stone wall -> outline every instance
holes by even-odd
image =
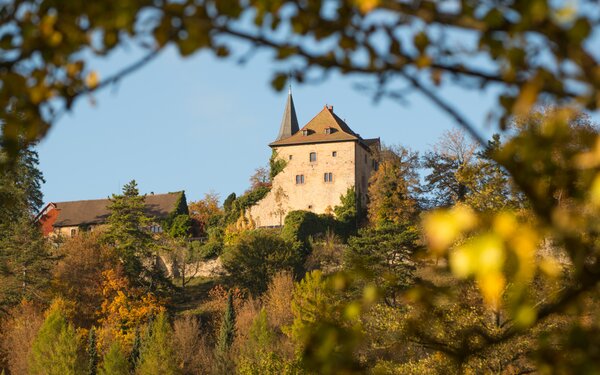
[[[274,178],[272,189],[268,195],[248,210],[247,216],[253,219],[257,227],[278,226],[282,225],[287,212],[294,210],[306,210],[319,214],[327,212],[340,203],[340,196],[344,195],[349,187],[356,186],[361,183],[364,175],[365,187],[360,189],[364,201],[366,197],[366,185],[371,172],[372,161],[371,156],[364,148],[353,141],[338,142],[283,146],[276,148],[279,158],[286,160],[287,164],[283,171]],[[296,175],[304,175],[304,184],[296,184]],[[332,182],[325,182],[324,173],[332,173]],[[316,161],[310,162],[310,152],[316,152]],[[367,154],[367,163],[363,160]]]

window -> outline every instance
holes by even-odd
[[[304,184],[304,175],[296,175],[296,184]]]
[[[306,130],[302,130],[302,135],[304,136],[308,136],[309,134],[309,130],[305,129]]]
[[[324,174],[324,182],[328,183],[333,182],[333,176],[332,172],[327,172],[325,173]]]
[[[367,156],[365,153],[364,157],[364,161],[366,165],[367,163]]]
[[[336,157],[337,155],[337,151],[333,151],[332,153],[332,157]]]
[[[72,237],[76,236],[77,232],[77,230],[75,229],[71,229],[70,232],[70,236]]]
[[[150,229],[152,233],[160,233],[162,232],[162,228],[161,226],[157,224],[153,224]]]
[[[292,160],[293,156],[291,155],[289,155],[289,160]]]
[[[325,130],[325,134],[331,134],[332,130],[331,132],[332,129],[330,128],[326,128]]]
[[[311,162],[316,162],[317,158],[316,152],[311,152],[309,156],[310,163]]]

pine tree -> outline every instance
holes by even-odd
[[[127,375],[130,373],[129,368],[129,364],[121,346],[119,341],[114,341],[111,345],[106,353],[103,358],[102,365],[99,369],[99,375]]]
[[[0,135],[0,311],[18,303],[23,299],[38,299],[45,300],[45,292],[48,286],[50,278],[50,257],[48,243],[44,239],[39,229],[31,220],[32,215],[37,212],[42,203],[41,185],[44,181],[42,174],[38,167],[38,154],[30,148],[23,148],[9,164]]]
[[[87,349],[88,357],[88,375],[96,375],[97,372],[98,360],[97,344],[96,335],[94,327],[92,327],[89,332],[88,345],[88,351]]]
[[[79,348],[78,347],[79,340],[76,332],[72,325],[67,322],[63,312],[63,304],[61,300],[56,300],[50,308],[49,314],[40,329],[33,343],[29,359],[29,373],[33,375],[75,375],[85,372],[84,367],[78,355]]]
[[[129,358],[129,365],[131,370],[134,370],[136,366],[139,359],[141,346],[141,338],[139,328],[137,328],[135,332],[135,335],[131,352]]]
[[[104,241],[114,247],[123,265],[124,271],[132,285],[143,287],[152,291],[162,291],[170,289],[171,285],[156,262],[157,247],[148,228],[152,221],[145,215],[145,197],[140,195],[134,179],[123,187],[122,195],[113,195],[109,207],[111,213],[108,219],[108,229],[104,236]]]
[[[165,375],[178,374],[179,372],[175,358],[172,339],[173,332],[165,313],[160,313],[150,325],[149,333],[143,341],[140,353],[139,361],[135,372],[139,375],[149,375],[160,374]]]
[[[233,342],[235,335],[235,323],[236,319],[235,310],[233,304],[233,296],[230,291],[228,298],[226,307],[223,318],[217,343],[217,352],[221,355],[225,355],[229,350]]]

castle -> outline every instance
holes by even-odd
[[[247,212],[257,227],[272,227],[281,226],[287,213],[294,210],[306,210],[319,214],[332,212],[333,207],[340,204],[340,197],[346,194],[349,188],[355,187],[357,202],[366,207],[368,182],[371,175],[377,168],[377,158],[380,147],[379,138],[363,139],[356,133],[339,117],[333,112],[333,106],[326,106],[300,130],[290,89],[278,135],[275,141],[269,144],[278,160],[283,160],[284,169],[273,178],[271,191]]]

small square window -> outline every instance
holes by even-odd
[[[333,176],[332,172],[327,172],[325,173],[324,174],[324,182],[329,183],[333,181]]]
[[[309,154],[309,158],[310,162],[316,162],[317,158],[316,152],[312,152]]]
[[[337,157],[337,151],[333,151],[332,154],[333,157]]]
[[[71,237],[75,237],[77,233],[77,230],[75,229],[71,229],[70,231],[70,235]]]
[[[291,155],[289,155],[289,160],[292,160],[293,156]]]
[[[296,184],[304,184],[304,175],[296,175]]]

